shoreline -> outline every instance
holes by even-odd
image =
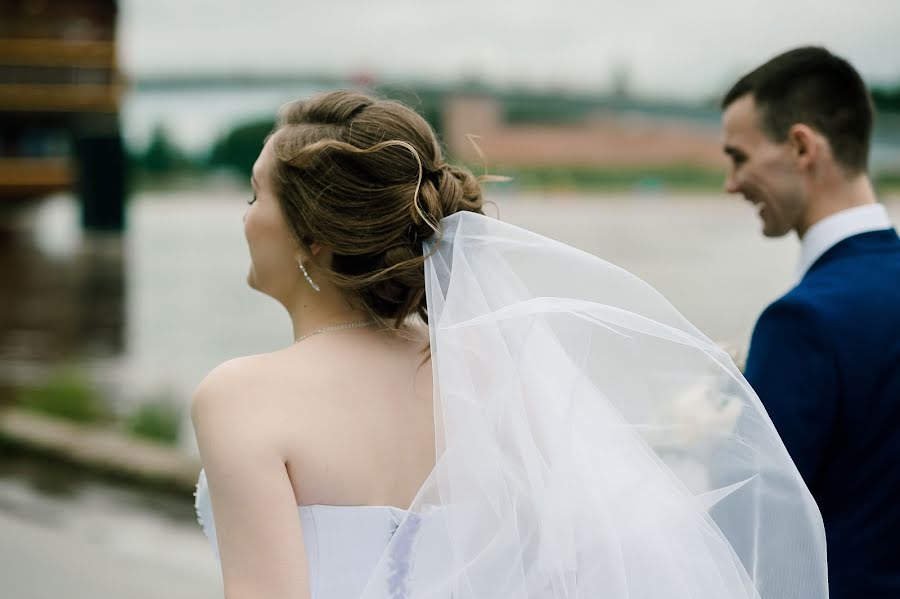
[[[83,425],[21,409],[9,407],[0,411],[0,444],[6,456],[13,451],[62,463],[89,471],[108,479],[160,490],[193,493],[200,470],[199,460],[169,446],[133,438],[120,432],[101,427]]]

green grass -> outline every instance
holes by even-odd
[[[135,436],[163,443],[172,444],[177,443],[183,412],[183,408],[179,403],[166,396],[159,396],[144,402],[131,414],[124,420],[124,427],[127,432]]]
[[[58,371],[42,383],[23,389],[18,395],[18,403],[26,409],[80,423],[102,423],[112,420],[112,413],[85,376],[72,367],[65,367]]]
[[[45,415],[87,425],[115,426],[126,434],[167,444],[177,443],[184,407],[165,393],[150,397],[124,418],[117,417],[110,404],[93,386],[84,374],[71,365],[60,369],[40,383],[21,389],[16,396],[16,403],[24,409]]]
[[[873,185],[879,194],[900,192],[900,171],[893,172],[888,172],[879,174],[874,177]]]

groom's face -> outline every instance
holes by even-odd
[[[725,184],[726,192],[738,193],[755,205],[762,223],[764,236],[778,237],[801,227],[806,207],[806,197],[802,180],[796,168],[789,143],[775,141],[764,131],[758,109],[750,93],[732,102],[723,113],[724,150],[731,162]]]

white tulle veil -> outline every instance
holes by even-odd
[[[690,324],[654,289],[628,272],[576,249],[485,216],[464,212],[443,219],[441,240],[425,244],[427,296],[433,366],[437,464],[394,535],[364,593],[363,598],[506,599],[711,599],[762,598],[821,599],[827,597],[825,540],[820,514],[761,404],[728,355]]]

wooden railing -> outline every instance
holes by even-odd
[[[5,65],[36,66],[71,66],[116,68],[115,42],[110,41],[66,40],[44,39],[8,39],[0,39],[0,64]]]
[[[22,112],[114,112],[118,110],[122,84],[115,83],[108,85],[96,84],[84,85],[62,84],[30,84],[0,83],[0,110]]]
[[[73,166],[67,158],[0,158],[0,201],[10,197],[18,198],[25,196],[32,196],[70,188],[73,183],[74,177]]]

